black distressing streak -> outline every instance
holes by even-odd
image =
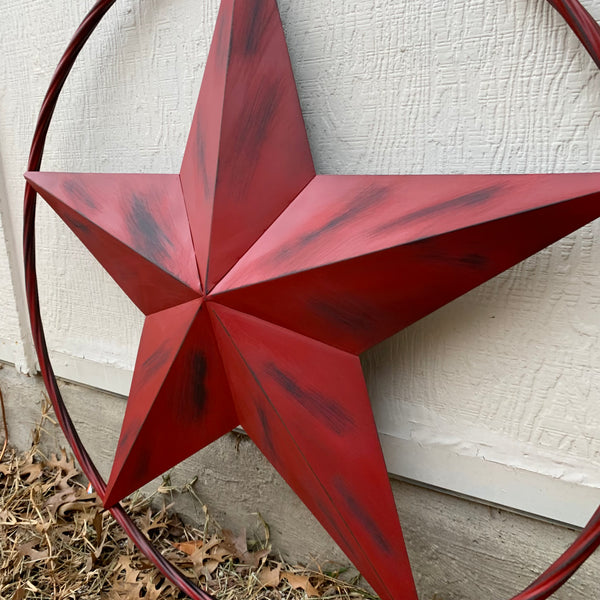
[[[137,460],[133,463],[134,473],[135,471],[134,479],[138,481],[147,481],[150,473],[150,468],[153,463],[152,457],[153,449],[160,445],[158,443],[153,446],[149,446],[147,452],[144,456],[144,460]]]
[[[271,429],[266,412],[261,406],[257,404],[257,412],[259,423],[261,430],[261,434],[260,436],[265,446],[264,452],[268,457],[271,462],[273,462],[277,460],[278,455],[276,451],[275,446],[271,437]]]
[[[464,265],[470,267],[477,269],[483,267],[487,265],[488,261],[487,257],[476,253],[470,253],[459,258],[459,262]]]
[[[322,236],[342,228],[346,223],[355,219],[365,212],[371,209],[375,209],[377,205],[386,199],[390,191],[388,187],[373,184],[362,190],[345,206],[345,210],[331,219],[318,229],[309,232],[303,235],[296,240],[279,249],[274,259],[277,262],[301,250]]]
[[[359,192],[348,205],[345,211],[328,221],[319,231],[309,233],[306,237],[310,236],[311,238],[318,237],[320,234],[335,230],[343,226],[347,221],[351,221],[360,216],[363,212],[374,208],[387,197],[389,191],[387,187],[372,185]]]
[[[143,370],[151,373],[155,371],[169,361],[171,354],[166,344],[162,344],[142,363]]]
[[[252,161],[252,164],[256,162],[259,155],[259,150],[263,145],[277,109],[281,101],[281,87],[279,82],[265,81],[263,86],[258,90],[255,97],[250,100],[252,104],[251,109],[248,113],[244,114],[239,126],[238,139],[240,156],[245,161]]]
[[[315,417],[325,425],[339,435],[345,434],[349,429],[355,425],[353,418],[344,411],[340,405],[316,391],[308,389],[302,388],[299,383],[290,376],[277,367],[274,363],[270,363],[265,366],[265,371],[267,375],[276,381],[278,385],[297,400],[309,413]]]
[[[205,141],[206,131],[210,124],[207,120],[215,118],[210,110],[200,111],[197,116],[197,121],[195,129],[195,154],[197,161],[197,166],[204,192],[204,201],[212,201],[211,182],[207,168],[206,155],[206,145]],[[228,22],[224,19],[220,19],[217,24],[218,26],[215,32],[216,56],[216,63],[215,68],[219,71],[226,71],[228,67],[229,61],[231,37],[230,31],[226,26]],[[213,81],[203,81],[202,88],[206,85],[214,85]],[[211,175],[216,178],[216,173]]]
[[[188,357],[188,373],[187,371],[188,381],[189,397],[192,403],[192,406],[197,416],[201,416],[206,403],[207,394],[205,382],[207,371],[207,362],[206,357],[202,352],[196,351],[190,353]],[[187,411],[184,410],[184,416]]]
[[[231,39],[231,29],[226,27],[227,23],[226,19],[220,19],[218,22],[218,26],[215,32],[216,46],[216,56],[218,65],[222,68],[226,68],[229,60],[229,56]]]
[[[132,433],[131,426],[128,428],[123,430],[120,436],[118,443],[118,447],[121,449],[129,449],[129,445]]]
[[[489,262],[488,257],[477,253],[459,254],[446,250],[442,248],[436,251],[435,246],[436,238],[433,242],[434,248],[433,252],[431,247],[432,241],[430,238],[414,242],[414,246],[423,248],[423,252],[422,257],[431,263],[445,263],[449,265],[465,267],[470,269],[477,270],[485,268]]]
[[[82,203],[91,209],[96,210],[98,207],[96,201],[89,193],[86,187],[80,180],[74,178],[72,179],[67,179],[64,183],[64,188],[67,193],[67,195]]]
[[[339,299],[330,302],[321,298],[309,299],[307,302],[310,306],[311,311],[328,322],[332,321],[342,327],[342,329],[350,331],[371,331],[375,325],[376,321],[371,310],[367,307],[353,300],[351,297],[345,298],[342,295]]]
[[[502,186],[495,185],[462,195],[440,203],[420,209],[380,226],[373,232],[375,235],[385,233],[400,227],[409,225],[416,221],[435,216],[442,218],[445,214],[454,210],[466,207],[474,207],[487,202],[495,196],[502,190]]]
[[[135,244],[141,253],[146,257],[157,263],[161,262],[170,255],[170,251],[173,247],[171,240],[166,236],[162,228],[156,221],[145,200],[133,194],[131,204],[131,209],[127,216],[127,225]]]
[[[239,38],[244,41],[244,54],[252,56],[256,54],[259,48],[259,43],[262,36],[263,30],[270,16],[267,4],[269,3],[264,0],[256,0],[247,2],[247,13],[244,17],[243,22],[245,27]]]
[[[343,520],[335,508],[335,505],[330,505],[323,502],[316,499],[318,509],[327,520],[327,527],[329,531],[333,530],[339,538],[346,546],[344,552],[353,560],[357,558],[356,553],[352,551],[353,545],[349,540],[347,529],[342,530],[342,527],[337,524],[341,521],[347,528],[347,524]],[[330,506],[334,509],[330,511]]]
[[[77,219],[70,218],[63,216],[64,220],[67,224],[80,239],[88,239],[93,236],[90,228],[84,221]]]
[[[372,538],[383,552],[387,553],[391,553],[392,549],[384,534],[370,515],[370,511],[363,508],[356,499],[354,494],[346,486],[340,477],[336,477],[334,483],[335,487],[342,497],[348,508],[361,524],[370,534]]]

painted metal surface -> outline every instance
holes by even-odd
[[[513,176],[315,176],[275,0],[224,0],[180,176],[37,173],[50,113],[43,108],[27,176],[25,248],[34,333],[44,375],[62,423],[107,507],[240,423],[384,599],[417,597],[359,362],[358,353],[600,215],[600,174]],[[132,387],[111,477],[105,486],[80,446],[52,377],[39,319],[32,244],[35,191],[40,192],[146,315]],[[518,598],[546,598],[586,555],[598,545],[599,512],[572,551]],[[66,63],[72,59],[111,2],[100,2],[76,37]],[[189,586],[153,555],[163,570],[195,597],[207,597]],[[47,102],[53,103],[71,65],[61,70]],[[141,546],[145,545],[118,510],[120,520]]]
[[[180,174],[198,261],[198,268],[205,288],[209,292],[274,220],[312,179],[315,173],[277,4],[271,0],[259,2],[222,2]]]
[[[357,354],[372,346],[600,215],[600,174],[545,175],[353,176],[317,176],[216,287],[212,295],[220,302]]]

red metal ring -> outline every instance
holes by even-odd
[[[82,443],[79,437],[61,396],[49,357],[40,312],[35,255],[35,218],[37,194],[30,185],[26,183],[24,197],[24,227],[23,234],[25,273],[28,306],[32,333],[42,375],[60,425],[78,461],[93,487],[102,491],[106,485]],[[41,108],[33,137],[28,164],[28,171],[36,171],[40,169],[46,138],[55,107],[65,82],[79,53],[97,26],[116,0],[98,0],[78,28],[61,59],[53,76]],[[544,600],[560,588],[578,569],[600,545],[600,507],[588,524],[568,550],[544,573],[522,592],[514,596],[511,600]],[[212,600],[211,596],[196,586],[158,552],[137,527],[121,506],[118,505],[108,510],[147,558],[152,561],[163,574],[194,600]],[[600,26],[582,6],[578,0],[547,0],[558,11],[583,44],[600,69]]]

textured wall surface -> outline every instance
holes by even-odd
[[[600,74],[570,31],[544,0],[305,0],[279,0],[314,158],[320,173],[505,173],[595,171],[600,170]],[[508,466],[515,472],[533,473],[570,485],[569,490],[600,488],[600,417],[595,407],[600,390],[600,223],[596,222],[441,310],[368,353],[363,359],[381,432],[418,463],[424,451],[440,452],[455,467],[445,485],[477,496],[477,482],[462,490],[473,462]],[[44,170],[176,172],[181,159],[218,6],[217,0],[119,0],[82,54],[60,102],[48,140]],[[126,390],[140,333],[142,317],[51,212],[40,207],[38,257],[43,313],[57,371],[67,377],[116,391]],[[68,40],[91,2],[3,0],[0,21],[0,157],[5,189],[1,188],[4,222],[20,235],[22,177],[35,117],[50,76]],[[0,337],[21,341],[5,255],[0,258],[2,317]],[[528,511],[524,497],[531,492],[508,480],[503,502]],[[427,471],[411,475],[437,485],[435,464]],[[600,19],[600,0],[585,0],[586,7]],[[582,522],[590,515],[584,511],[561,519]],[[18,249],[10,257],[14,269],[19,267]],[[554,504],[565,505],[561,492],[555,491]]]
[[[14,292],[11,277],[10,266],[8,260],[9,249],[6,245],[0,249],[0,280],[2,284],[0,287],[0,357],[5,360],[15,363],[19,360],[20,354],[21,338],[18,321]],[[0,224],[0,235],[6,240],[6,233],[4,227]]]
[[[0,237],[1,241],[0,246],[0,359],[15,364],[18,369],[24,372],[30,371],[34,365],[32,349],[29,340],[28,327],[25,313],[18,310],[19,298],[23,298],[23,277],[19,259],[20,231],[14,232],[14,223],[11,217],[11,207],[8,201],[8,197],[3,170],[2,149],[0,144]],[[2,101],[4,94],[0,87],[0,120],[2,116]]]

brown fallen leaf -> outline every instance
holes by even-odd
[[[17,550],[20,555],[27,557],[35,561],[47,559],[49,555],[48,550],[37,550],[33,547],[40,543],[39,539],[33,539],[26,543],[24,543],[18,546]]]
[[[258,574],[258,579],[263,587],[277,588],[281,581],[281,564],[279,563],[275,568],[271,568],[264,566],[263,567]]]
[[[96,534],[96,546],[100,546],[103,538],[103,532],[105,532],[104,525],[104,512],[99,508],[94,514],[92,521],[93,526]]]
[[[76,490],[69,487],[58,492],[51,496],[44,504],[45,507],[49,512],[54,517],[62,505],[75,502],[78,500],[78,494]]]
[[[19,586],[15,591],[13,595],[11,600],[25,600],[26,596],[27,596],[27,592],[25,588],[21,586]]]
[[[218,567],[221,562],[217,560],[209,559],[204,562],[202,566],[198,571],[198,576],[204,576],[210,582],[212,575]]]
[[[56,486],[60,489],[64,488],[69,485],[69,480],[79,475],[79,470],[76,468],[73,457],[68,457],[65,448],[60,449],[61,454],[60,459],[56,454],[52,454],[46,463],[48,467],[59,471],[57,477]]]
[[[204,542],[201,540],[192,540],[188,541],[179,543],[172,543],[173,547],[180,551],[189,556],[193,554],[193,553],[204,545]]]
[[[52,453],[50,457],[47,461],[47,467],[59,469],[65,474],[69,473],[78,474],[77,468],[75,467],[74,458],[68,456],[65,448],[60,448],[60,458],[56,453]]]
[[[33,463],[25,466],[19,470],[19,474],[21,478],[25,483],[30,484],[41,477],[43,470],[43,465],[40,463]]]
[[[247,548],[246,530],[243,528],[237,536],[229,530],[223,530],[224,546],[229,549],[232,555],[236,558],[244,565],[255,568],[259,566],[261,560],[267,557],[270,551],[270,547],[258,551],[252,552]]]
[[[134,583],[122,581],[115,582],[111,591],[110,600],[130,600],[142,598],[143,583],[139,582]]]
[[[137,521],[137,525],[145,536],[150,537],[149,533],[152,531],[166,529],[167,525],[164,521],[164,508],[157,514],[153,516],[152,510],[149,506],[146,511]]]
[[[209,579],[212,574],[216,569],[227,557],[231,556],[231,552],[221,539],[214,535],[211,540],[202,545],[193,552],[190,556],[193,566],[194,573],[199,576],[203,576]]]
[[[114,589],[120,593],[125,592],[132,594],[135,591],[141,591],[143,585],[137,580],[140,573],[139,569],[132,566],[131,561],[131,557],[126,555],[120,555],[114,569]],[[135,598],[140,597],[139,596],[130,596]]]
[[[305,591],[308,597],[320,597],[318,590],[312,585],[310,581],[309,576],[305,575],[300,575],[288,572],[284,572],[281,574],[281,578],[287,580],[290,585],[293,589],[301,589]]]
[[[70,502],[65,502],[58,507],[58,515],[64,518],[68,513],[77,512],[84,512],[92,509],[97,502],[97,497],[94,495],[89,495],[86,497],[80,498],[74,501]]]
[[[141,581],[143,585],[144,600],[158,600],[166,593],[175,589],[173,585],[169,581],[162,577],[154,571],[150,571],[142,574]]]
[[[248,552],[246,537],[246,530],[242,529],[240,533],[236,536],[231,530],[223,530],[223,541],[226,546],[228,546],[233,556],[241,561]]]

